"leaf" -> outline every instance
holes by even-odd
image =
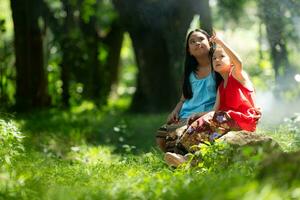
[[[9,155],[5,155],[4,160],[5,158],[5,162],[9,165],[11,165],[11,160]]]

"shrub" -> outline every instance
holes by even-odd
[[[6,121],[2,119],[0,119],[0,166],[7,166],[11,165],[12,160],[23,151],[22,138],[24,137],[17,127],[13,121]]]

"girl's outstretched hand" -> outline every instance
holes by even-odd
[[[210,38],[210,42],[220,45],[223,44],[223,40],[218,36],[217,36],[215,32],[214,32],[212,36]]]

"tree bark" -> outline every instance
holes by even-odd
[[[91,17],[88,23],[81,22],[83,23],[81,25],[84,36],[86,44],[89,57],[88,61],[90,70],[88,74],[87,87],[87,93],[90,98],[96,100],[97,104],[102,105],[106,103],[112,84],[116,82],[118,78],[119,71],[119,67],[120,53],[122,45],[123,37],[123,31],[120,26],[118,18],[113,21],[111,25],[110,30],[105,36],[101,37],[98,34],[99,31],[97,26],[97,22],[95,17]],[[103,59],[99,59],[100,54],[106,51],[106,55]]]
[[[62,86],[62,105],[65,107],[69,107],[70,103],[69,101],[70,99],[70,94],[69,89],[70,85],[71,67],[74,63],[73,54],[68,51],[72,49],[74,49],[74,44],[73,46],[72,41],[69,37],[69,34],[70,36],[72,30],[72,26],[74,26],[73,13],[72,7],[69,2],[68,0],[64,0],[63,3],[63,7],[66,14],[65,20],[63,22],[63,27],[59,27],[61,28],[55,33],[60,34],[58,33],[64,29],[65,29],[65,33],[60,37],[57,35],[56,36],[60,38],[60,39],[59,39],[62,50],[61,74]]]
[[[70,80],[74,80],[83,84],[84,85],[83,98],[87,98],[92,100],[101,105],[105,104],[112,84],[118,78],[118,66],[120,57],[120,53],[123,37],[123,32],[117,19],[113,22],[107,35],[103,36],[103,37],[99,35],[100,29],[98,19],[95,15],[91,16],[88,20],[83,20],[82,15],[75,19],[74,14],[74,6],[80,6],[83,1],[76,1],[76,5],[71,5],[69,0],[62,0],[63,5],[63,9],[66,13],[66,17],[60,21],[54,18],[54,13],[49,9],[48,5],[44,3],[44,8],[43,12],[48,21],[55,38],[59,44],[62,52],[61,71],[61,77],[63,84],[62,100],[64,105],[68,107],[70,98],[69,87]],[[107,56],[102,60],[99,59],[99,55],[105,50]],[[97,14],[97,0],[93,8]],[[60,33],[64,30],[64,34]]]
[[[14,42],[16,58],[16,107],[20,110],[48,106],[50,103],[50,98],[47,91],[47,80],[46,71],[44,66],[43,49],[43,36],[38,22],[40,15],[40,0],[11,0],[11,5],[14,28]]]
[[[54,36],[55,41],[59,43],[62,53],[61,70],[60,76],[62,83],[62,97],[61,102],[63,107],[69,107],[70,94],[69,89],[70,80],[71,74],[71,70],[70,66],[74,65],[75,61],[70,50],[73,50],[75,46],[73,40],[69,38],[70,31],[72,32],[74,24],[72,6],[70,5],[68,0],[62,0],[63,9],[66,13],[66,17],[60,23],[54,16],[54,14],[44,0],[41,0],[42,10],[44,20],[51,30]],[[64,34],[60,33],[64,30]]]
[[[200,24],[202,29],[206,31],[211,35],[213,31],[212,24],[212,20],[211,11],[209,3],[209,0],[200,0]]]
[[[273,62],[273,67],[275,74],[275,80],[277,85],[281,85],[283,83],[282,81],[287,74],[288,70],[289,70],[290,66],[288,58],[288,54],[284,34],[285,29],[284,16],[284,12],[281,7],[281,6],[277,1],[271,0],[260,0],[260,6],[261,12],[260,16],[266,27],[267,38],[271,49],[271,58]]]
[[[147,31],[142,35],[138,35],[134,33],[130,33],[132,38],[139,70],[138,73],[137,86],[137,90],[133,98],[132,108],[131,106],[132,111],[140,112],[155,111],[160,111],[165,109],[174,102],[172,98],[176,96],[174,84],[175,82],[174,78],[169,78],[171,73],[170,62],[168,58],[166,58],[167,47],[166,43],[159,33]]]
[[[115,0],[113,2],[119,13],[123,27],[129,32],[133,45],[138,67],[137,88],[132,101],[131,107],[131,111],[138,112],[154,112],[169,111],[179,99],[180,93],[180,83],[179,78],[182,74],[184,47],[184,43],[186,32],[194,15],[200,11],[194,8],[199,8],[199,2],[193,0],[183,1],[163,1],[135,0],[121,1]]]
[[[124,32],[120,24],[120,20],[116,19],[111,25],[111,29],[107,36],[103,39],[102,43],[106,49],[108,53],[108,55],[106,61],[103,65],[101,74],[105,74],[106,76],[102,75],[105,81],[104,85],[107,85],[107,87],[101,89],[99,87],[98,89],[102,94],[100,95],[107,97],[110,91],[113,84],[117,84],[119,77],[120,67],[119,67],[121,48],[122,48],[123,36]]]

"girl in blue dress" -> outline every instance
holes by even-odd
[[[209,41],[210,35],[202,29],[195,29],[188,34],[186,41],[186,46],[184,71],[182,91],[182,95],[179,101],[173,110],[169,115],[167,119],[167,123],[160,128],[156,136],[156,143],[164,153],[170,150],[167,148],[172,148],[172,140],[176,140],[178,136],[185,128],[186,123],[192,118],[193,118],[196,113],[207,112],[212,110],[216,99],[216,89],[221,79],[220,75],[213,72],[211,65],[211,54],[213,46]],[[166,141],[169,144],[166,146]]]

